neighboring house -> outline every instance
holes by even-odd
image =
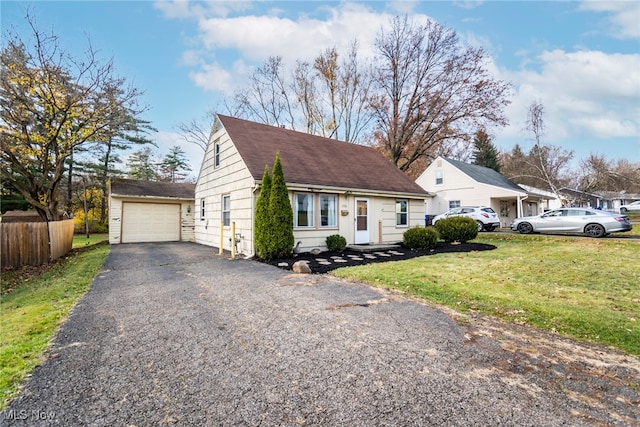
[[[527,191],[493,169],[488,168],[438,156],[417,179],[416,183],[434,196],[427,204],[427,212],[430,216],[443,213],[452,208],[460,206],[488,206],[498,213],[502,227],[508,227],[512,220],[518,217],[536,215],[543,212],[548,203],[550,196]]]
[[[603,205],[603,209],[614,212],[619,212],[621,206],[629,204],[635,201],[640,200],[640,194],[636,193],[616,192],[602,191]]]
[[[535,194],[547,197],[547,199],[543,199],[540,207],[543,212],[550,210],[561,208],[563,205],[563,200],[557,198],[553,192],[535,187],[530,186],[522,184],[517,184],[531,194]]]
[[[189,183],[175,183],[122,179],[111,179],[109,195],[109,240],[111,244],[141,242],[185,241],[194,241],[194,198],[195,184]]]
[[[279,153],[294,215],[293,227],[295,242],[301,242],[300,249],[305,252],[315,248],[326,249],[326,236],[339,234],[346,238],[348,244],[392,243],[402,241],[403,234],[409,227],[424,224],[425,200],[430,195],[373,148],[325,138],[269,125],[218,115],[215,122],[196,185],[195,194],[197,207],[195,221],[195,239],[197,243],[219,247],[222,233],[222,247],[229,250],[235,240],[237,252],[251,257],[254,253],[253,234],[256,203],[265,166],[271,171],[277,153]],[[235,236],[231,236],[232,224],[235,225]]]
[[[563,205],[570,207],[585,207],[596,208],[600,207],[606,209],[610,208],[607,204],[605,207],[605,200],[601,195],[590,193],[574,189],[567,188],[561,188],[557,191],[563,196]]]

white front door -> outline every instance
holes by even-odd
[[[370,243],[369,224],[368,207],[369,199],[362,199],[356,198],[355,201],[356,205],[355,212],[356,213],[355,220],[355,233],[354,244],[366,244]]]

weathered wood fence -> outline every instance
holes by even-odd
[[[41,265],[57,259],[69,252],[72,248],[74,228],[74,220],[57,221],[48,223],[44,222],[0,223],[0,263],[2,267],[19,267],[25,265]]]

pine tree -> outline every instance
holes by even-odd
[[[146,147],[133,153],[132,153],[127,162],[128,173],[128,177],[135,179],[151,181],[157,180],[156,163],[154,160],[154,154],[150,147]]]
[[[269,173],[269,168],[265,166],[260,192],[256,204],[256,212],[254,226],[254,244],[256,255],[260,258],[265,259],[267,256],[267,245],[268,237],[267,235],[270,229],[269,205],[271,189],[271,177]]]
[[[473,164],[482,166],[493,169],[498,172],[500,172],[500,163],[498,157],[499,153],[495,146],[491,141],[488,134],[483,130],[477,130],[473,143],[474,145]]]
[[[269,202],[269,228],[267,246],[267,258],[277,258],[286,257],[290,255],[292,251],[294,242],[293,229],[293,212],[280,160],[280,155],[277,153],[272,172],[272,178]]]
[[[164,158],[160,164],[160,169],[163,175],[162,179],[163,181],[176,182],[182,181],[186,177],[186,173],[184,173],[192,170],[187,160],[185,151],[180,146],[172,146],[169,152]]]

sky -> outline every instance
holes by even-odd
[[[180,145],[186,152],[196,177],[204,154],[196,145],[183,143],[177,124],[201,119],[210,110],[223,112],[223,102],[238,88],[244,86],[253,70],[271,56],[281,56],[284,62],[293,66],[298,59],[310,60],[327,48],[336,47],[339,52],[346,52],[351,41],[358,40],[362,57],[373,56],[375,35],[395,16],[407,14],[418,24],[430,19],[456,31],[462,42],[485,49],[490,57],[486,67],[495,78],[512,84],[511,103],[505,111],[510,123],[507,127],[490,130],[498,150],[509,151],[516,143],[528,150],[533,144],[530,133],[525,132],[527,110],[533,101],[544,105],[545,142],[574,152],[574,164],[592,154],[602,155],[611,160],[624,159],[640,163],[640,2],[636,1],[293,1],[121,1],[3,1],[0,5],[2,31],[13,30],[26,39],[30,35],[24,19],[26,7],[30,7],[39,28],[53,31],[59,38],[61,47],[80,57],[90,41],[103,60],[113,59],[117,73],[145,92],[140,100],[149,109],[143,116],[159,131],[151,137],[158,145],[158,155],[164,155],[172,145]]]

